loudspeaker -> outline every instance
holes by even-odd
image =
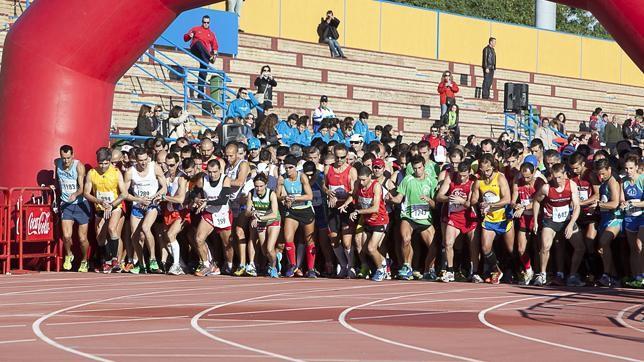
[[[218,127],[219,131],[218,136],[220,141],[220,145],[224,148],[229,142],[236,141],[243,136],[242,129],[244,125],[238,124],[223,124],[222,127]]]
[[[518,113],[522,110],[527,110],[529,101],[528,99],[529,93],[529,88],[528,84],[518,83],[505,83],[504,88],[504,112],[513,112]]]

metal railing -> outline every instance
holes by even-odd
[[[529,143],[535,136],[537,128],[541,122],[539,115],[535,113],[535,107],[532,105],[528,105],[528,110],[525,114],[521,113],[504,113],[504,127],[505,131],[514,134],[514,138],[520,141],[525,140]],[[557,137],[564,138],[568,138],[565,134],[549,125],[549,129],[553,131]]]

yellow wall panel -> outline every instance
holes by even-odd
[[[214,10],[225,11],[226,9],[226,1],[224,1],[206,6],[208,8]],[[243,13],[243,9],[242,7],[242,11]]]
[[[344,31],[344,24],[346,20],[344,12],[345,0],[326,0],[322,1],[300,0],[281,0],[281,37],[290,39],[313,42],[318,42],[318,36],[316,30],[321,18],[325,17],[328,10],[332,10],[334,14],[341,22],[338,31],[340,35],[339,41],[342,46],[345,40]]]
[[[636,65],[624,51],[620,49],[621,57],[621,83],[624,84],[631,85],[640,86],[644,87],[644,74]]]
[[[487,44],[490,34],[490,25],[487,21],[449,14],[444,13],[440,13],[439,17],[440,37],[439,59],[464,63],[480,65],[482,58],[482,50]]]
[[[620,83],[620,47],[614,42],[590,38],[581,38],[582,44],[582,59],[581,72],[582,78],[586,79],[599,80],[616,83]]]
[[[346,32],[346,36],[344,44],[348,47],[378,51],[380,40],[380,3],[372,0],[351,0],[346,2],[347,7],[346,12],[346,21],[345,26]]]
[[[275,37],[279,36],[279,4],[280,0],[263,0],[259,1],[245,1],[242,8],[240,23],[240,28],[249,33]]]
[[[414,56],[430,58],[435,58],[436,46],[436,28],[437,16],[436,12],[406,6],[402,6],[384,2],[381,5],[382,18],[381,25],[381,51]]]
[[[537,71],[541,73],[579,78],[580,76],[580,60],[581,44],[580,37],[576,36],[548,31],[539,30],[538,47],[538,58]]]
[[[497,38],[496,50],[497,54],[497,67],[501,68],[526,71],[535,73],[537,65],[537,30],[532,28],[517,26],[501,23],[491,22],[491,36]],[[480,65],[481,59],[478,59],[476,65]],[[478,45],[481,50],[484,46]]]

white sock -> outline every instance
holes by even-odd
[[[203,266],[209,268],[211,265],[210,261],[208,260],[203,262]]]
[[[298,243],[296,246],[296,267],[299,269],[301,267],[304,257],[306,249],[305,250],[305,245],[302,243]]]
[[[247,264],[253,268],[255,268],[255,264],[254,261],[252,261]]]
[[[227,266],[229,270],[232,270],[233,266],[233,263],[231,262],[227,262]]]
[[[353,249],[352,247],[349,249],[344,249],[344,254],[347,261],[347,267],[349,268],[353,268],[354,264],[354,260]]]
[[[336,246],[333,250],[336,257],[339,265],[343,267],[346,266],[346,262],[345,255],[343,251],[343,247],[341,246]]]
[[[180,246],[177,240],[173,241],[169,244],[170,248],[171,254],[173,257],[173,266],[179,266],[180,264]]]
[[[209,247],[206,244],[207,254],[207,259],[210,260],[208,261],[213,260],[211,252]]]

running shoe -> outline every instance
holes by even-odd
[[[565,286],[566,284],[566,282],[564,278],[558,273],[556,273],[550,284],[554,286]]]
[[[418,271],[414,270],[413,272],[412,270],[412,275],[414,280],[419,280],[423,279],[424,275]]]
[[[599,279],[598,283],[602,286],[607,287],[611,287],[611,283],[612,279],[608,274],[603,274],[601,278]]]
[[[105,262],[104,261],[102,268],[102,273],[107,274],[111,273],[112,269],[111,263]]]
[[[294,272],[294,276],[297,277],[303,277],[304,275],[304,274],[300,268],[296,268]]]
[[[308,270],[306,274],[306,277],[310,279],[314,279],[317,278],[317,274],[316,270],[312,269],[313,270]]]
[[[176,275],[176,276],[185,274],[181,267],[177,264],[173,264],[169,269],[168,274],[172,275]]]
[[[384,280],[386,276],[386,272],[385,269],[381,268],[378,268],[375,273],[371,279],[371,280],[376,282],[380,282]]]
[[[385,271],[385,278],[386,280],[390,280],[392,279],[391,266],[391,260],[388,259],[387,261],[387,265]]]
[[[294,276],[296,268],[294,265],[292,265],[286,270],[285,275],[285,277],[290,278]]]
[[[357,277],[357,275],[355,269],[352,267],[347,270],[347,278],[350,279],[356,279]]]
[[[122,269],[122,272],[129,273],[130,273],[133,268],[134,268],[134,264],[131,262],[127,262]]]
[[[545,286],[547,282],[547,280],[546,273],[538,273],[534,281],[534,285],[537,286]]]
[[[202,266],[201,269],[200,269],[195,272],[195,276],[200,277],[205,277],[209,275],[212,271],[210,266]]]
[[[340,279],[344,279],[347,278],[348,269],[345,267],[338,264],[336,267],[336,278]]]
[[[492,272],[490,276],[490,284],[500,284],[500,282],[504,274],[504,273],[499,271],[497,272]]]
[[[585,284],[580,278],[578,274],[570,274],[566,282],[566,286],[571,287],[580,287],[585,286]]]
[[[325,263],[325,266],[323,274],[324,277],[330,277],[334,275],[334,270],[333,263]]]
[[[534,273],[532,269],[529,270],[521,272],[520,279],[520,284],[523,285],[529,285],[534,275]]]
[[[431,269],[430,270],[422,275],[422,280],[429,281],[435,281],[439,279],[435,271],[436,270]],[[452,278],[453,280],[453,276],[452,274]]]
[[[216,276],[221,274],[221,272],[219,268],[215,262],[212,262],[210,267],[210,271],[209,276]]]
[[[251,277],[257,277],[257,271],[254,265],[250,264],[247,264],[245,270],[246,275],[250,276]]]
[[[66,255],[64,259],[63,268],[64,270],[68,271],[72,269],[72,263],[74,259],[74,256],[72,255]]]
[[[474,274],[469,278],[470,282],[478,284],[479,283],[483,283],[484,281],[481,277],[481,276],[477,274]]]
[[[399,269],[398,274],[398,279],[405,280],[412,280],[413,278],[413,272],[411,268],[407,265],[404,265]]]
[[[595,286],[597,285],[597,281],[595,275],[591,273],[590,273],[586,275],[585,281],[586,285],[591,286]]]
[[[232,275],[232,271],[230,267],[229,268],[227,263],[224,263],[222,267],[220,269],[221,275]]]
[[[142,273],[142,269],[145,269],[141,267],[139,263],[137,263],[130,271],[131,274],[140,274]]]
[[[611,287],[616,288],[620,288],[622,287],[622,283],[620,279],[619,278],[611,277]]]
[[[277,268],[270,266],[268,269],[268,276],[271,278],[278,278],[279,276],[279,272],[278,274]]]
[[[87,273],[88,271],[88,262],[85,260],[82,260],[78,269],[78,272],[83,273]]]
[[[446,283],[453,282],[455,279],[454,274],[453,272],[445,271],[439,280]]]
[[[116,258],[113,258],[111,262],[112,270],[111,272],[114,273],[119,273],[121,272],[121,268],[120,264]]]
[[[357,278],[360,279],[366,279],[370,277],[371,272],[368,266],[366,265],[361,265],[361,267],[357,275]]]
[[[155,259],[151,259],[149,263],[149,270],[151,274],[163,274],[163,271],[160,269],[158,264],[156,260]]]
[[[459,271],[454,274],[454,280],[457,282],[464,282],[468,281],[468,279],[466,275],[461,271]]]
[[[240,264],[233,274],[235,276],[239,277],[244,276],[246,271],[245,266],[241,265]]]

